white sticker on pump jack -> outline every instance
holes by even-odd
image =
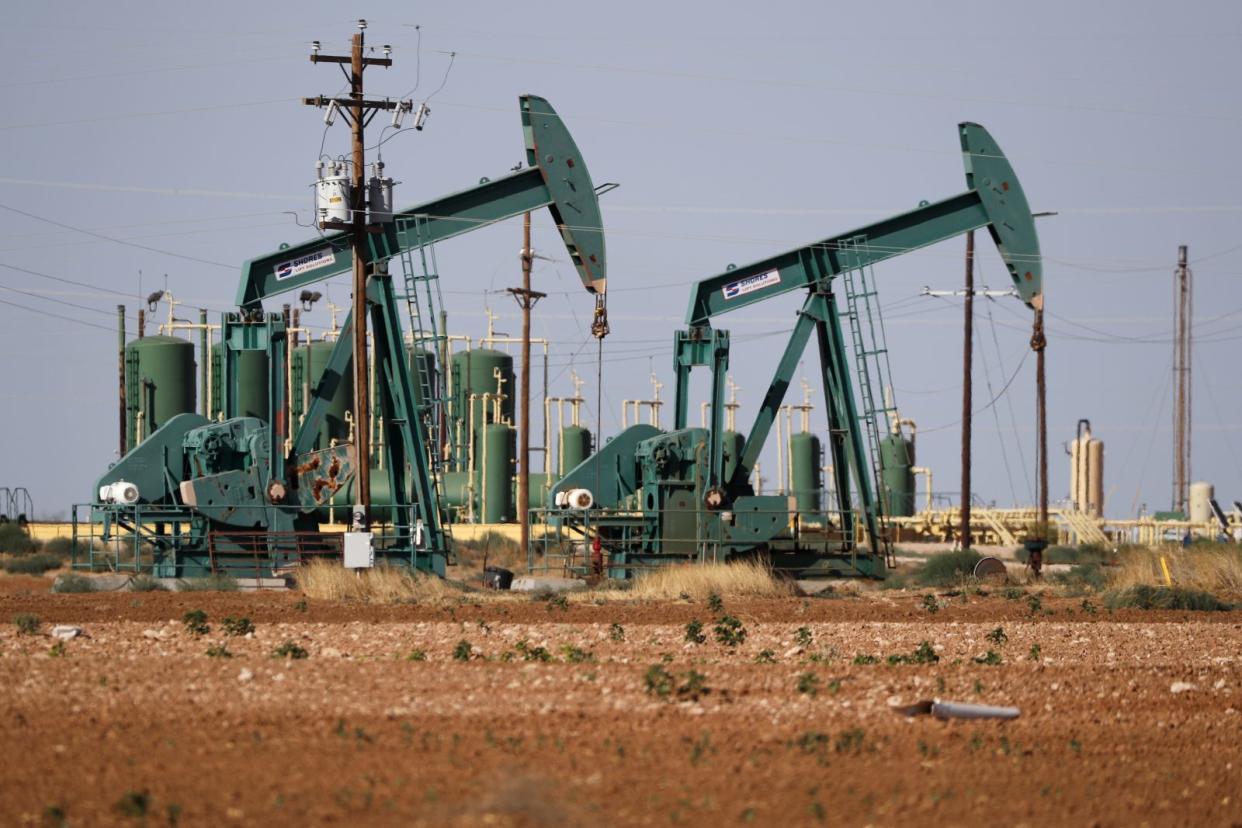
[[[753,275],[725,285],[722,289],[722,294],[727,301],[746,294],[781,283],[778,270],[774,269],[763,273]]]
[[[336,263],[335,252],[331,247],[320,249],[299,257],[277,264],[274,269],[276,281],[280,281],[311,271],[332,265]]]

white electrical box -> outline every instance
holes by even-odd
[[[374,564],[373,533],[369,532],[345,532],[344,536],[343,551],[344,567],[352,569],[372,568]]]
[[[319,221],[330,221],[347,222],[351,220],[350,204],[352,189],[352,184],[347,164],[342,161],[330,161],[325,163],[321,161],[316,163],[317,174],[316,189],[316,210]]]

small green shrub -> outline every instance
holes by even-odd
[[[1051,579],[1053,583],[1065,587],[1070,594],[1081,594],[1092,591],[1101,591],[1106,587],[1107,579],[1103,569],[1098,562],[1087,562],[1070,567],[1069,571],[1053,573]]]
[[[138,819],[146,817],[150,804],[150,796],[148,791],[131,791],[126,792],[114,805],[114,809],[122,816]]]
[[[37,633],[41,625],[41,621],[38,616],[30,613],[19,613],[14,616],[12,620],[19,633],[26,635],[32,635]]]
[[[927,594],[922,597],[922,608],[930,614],[934,614],[938,612],[940,608],[940,604],[935,595]]]
[[[1179,587],[1136,585],[1124,590],[1112,591],[1104,595],[1104,603],[1109,609],[1131,608],[1150,610],[1228,611],[1231,605],[1222,602],[1210,593]]]
[[[426,661],[427,657],[425,651],[421,649],[415,649],[407,656],[407,660],[421,662]]]
[[[708,609],[714,613],[719,613],[723,611],[724,604],[720,595],[714,591],[710,591],[707,597],[707,601]]]
[[[33,553],[38,549],[39,545],[27,532],[14,523],[0,524],[0,551],[16,555],[21,555]]]
[[[856,654],[852,663],[855,665],[870,665],[879,663],[879,658],[876,656],[868,654]]]
[[[206,650],[206,654],[208,657],[219,658],[232,658],[233,654],[229,651],[225,645],[221,644],[222,645],[213,645]]]
[[[43,552],[38,552],[11,558],[0,563],[0,567],[7,573],[14,574],[39,575],[48,571],[60,568],[64,562],[60,556]]]
[[[819,681],[818,676],[812,672],[808,672],[800,675],[797,680],[796,687],[798,693],[813,696],[818,695]]]
[[[713,629],[716,639],[721,645],[736,647],[745,641],[747,633],[741,621],[735,617],[727,615],[720,618],[720,619]]]
[[[888,656],[887,663],[891,665],[904,664],[929,664],[938,663],[940,659],[931,644],[927,641],[922,641],[912,654],[896,654]]]
[[[458,642],[453,651],[452,656],[454,660],[461,661],[469,661],[472,655],[472,647],[469,641],[463,639]]]
[[[703,625],[701,621],[695,619],[685,625],[685,640],[690,643],[699,644],[705,643],[707,637],[702,633]]]
[[[237,580],[231,575],[223,573],[218,573],[200,578],[190,578],[179,580],[177,584],[178,591],[187,592],[210,591],[232,592],[238,591],[239,587]]]
[[[53,593],[68,594],[90,593],[95,591],[95,585],[93,580],[84,576],[73,573],[69,573],[58,577],[52,587]]]
[[[985,655],[972,658],[975,663],[991,666],[996,666],[1003,663],[1002,656],[993,650],[989,649]]]
[[[183,616],[182,620],[186,630],[191,634],[195,636],[201,636],[210,633],[210,627],[207,622],[208,617],[206,612],[200,609],[195,610],[187,611]]]
[[[592,661],[594,657],[592,653],[572,645],[567,644],[562,646],[561,650],[564,660],[569,663],[580,663]]]
[[[775,653],[770,649],[764,649],[755,657],[755,663],[762,664],[772,664],[776,662]]]
[[[221,623],[221,626],[226,635],[236,637],[244,636],[255,632],[255,626],[248,617],[225,617]]]
[[[609,631],[609,637],[610,641],[619,643],[625,641],[625,632],[623,626],[620,624],[615,622],[611,624]]]
[[[306,659],[309,655],[308,651],[291,640],[287,640],[272,651],[273,658],[286,658],[294,660]]]
[[[661,698],[667,698],[673,690],[673,677],[660,663],[649,667],[644,677],[644,685],[646,693]]]
[[[912,577],[916,584],[927,587],[946,587],[956,585],[964,578],[971,576],[978,561],[983,557],[973,550],[960,550],[937,554],[929,558],[917,572],[913,573]]]
[[[794,640],[799,647],[806,648],[810,647],[813,642],[813,637],[810,629],[804,626],[799,628],[795,631]]]
[[[550,662],[552,658],[551,654],[545,647],[541,646],[531,647],[527,641],[524,639],[517,642],[516,647],[519,654],[521,654],[524,660],[531,661]]]
[[[135,576],[130,580],[128,587],[130,591],[137,592],[146,592],[165,591],[166,587],[155,578],[147,574],[143,573]]]
[[[997,627],[986,635],[986,640],[993,644],[1001,646],[1008,642],[1008,636],[1001,627]]]
[[[64,559],[76,556],[85,556],[89,551],[89,544],[63,537],[58,537],[49,540],[44,544],[42,551]]]

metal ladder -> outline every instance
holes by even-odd
[[[434,246],[422,240],[430,238],[427,229],[428,216],[417,214],[397,219],[398,235],[412,234],[416,244],[404,248],[400,255],[408,320],[408,330],[415,355],[406,362],[411,363],[418,416],[423,420],[428,444],[425,448],[438,503],[439,522],[447,547],[446,551],[452,560],[451,526],[445,489],[443,452],[447,414],[447,401],[445,378],[448,366],[442,365],[438,373],[433,369],[441,351],[441,344],[447,342],[447,332],[438,329],[438,312],[443,303]],[[430,359],[421,358],[423,348],[429,348],[434,356]],[[416,264],[413,253],[416,249],[420,260]]]
[[[838,247],[855,368],[858,378],[860,405],[858,418],[867,436],[871,471],[875,489],[876,519],[880,534],[877,545],[883,551],[888,567],[896,566],[891,533],[884,520],[887,510],[883,477],[883,458],[881,450],[881,426],[887,432],[895,422],[897,413],[894,402],[884,399],[884,389],[892,386],[888,351],[872,268],[867,263],[867,237],[856,236],[838,243]],[[880,402],[877,406],[877,384],[880,391]]]

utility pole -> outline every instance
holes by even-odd
[[[523,312],[521,354],[519,450],[518,499],[518,518],[520,529],[520,548],[526,551],[529,541],[529,514],[530,406],[530,369],[531,311],[540,298],[544,298],[546,294],[531,290],[531,273],[534,256],[531,246],[531,215],[529,211],[524,214],[523,231],[523,244],[520,256],[523,278],[522,287],[506,289],[514,296]]]
[[[1028,547],[1028,562],[1036,578],[1040,578],[1043,551],[1050,540],[1048,536],[1047,434],[1046,423],[1046,386],[1045,361],[1046,341],[1043,318],[1044,297],[1041,296],[1035,310],[1032,335],[1030,345],[1036,353],[1037,452],[1038,456],[1038,515],[1040,538],[1044,543],[1036,548]]]
[[[1178,264],[1175,276],[1174,373],[1175,401],[1174,406],[1174,472],[1172,509],[1185,513],[1188,505],[1188,487],[1191,476],[1191,441],[1192,423],[1191,416],[1193,321],[1193,277],[1187,265],[1188,249],[1185,244],[1178,247]]]
[[[974,248],[974,230],[969,230],[966,235],[964,310],[963,389],[961,446],[961,505],[960,509],[961,529],[961,545],[963,550],[969,550],[972,544],[971,531],[971,505],[970,501],[971,483],[972,381],[973,315],[974,281],[973,270]]]
[[[351,231],[353,312],[353,339],[352,358],[354,377],[353,415],[355,424],[357,499],[353,528],[359,531],[367,530],[370,523],[370,422],[368,348],[368,306],[366,295],[368,256],[367,234],[369,230],[364,176],[365,164],[364,129],[377,110],[409,111],[409,101],[367,100],[364,95],[363,72],[369,66],[391,67],[391,47],[384,45],[385,58],[364,57],[366,20],[359,19],[357,33],[352,36],[350,56],[320,55],[318,40],[312,44],[311,63],[339,63],[349,82],[350,92],[348,98],[327,98],[323,96],[302,99],[304,104],[329,109],[324,121],[330,125],[336,111],[352,126],[352,166],[349,221],[320,220],[317,225],[322,229]]]
[[[119,434],[118,457],[124,457],[127,451],[126,393],[125,370],[126,337],[125,328],[125,308],[124,304],[117,304],[118,322],[118,365],[119,387]]]

